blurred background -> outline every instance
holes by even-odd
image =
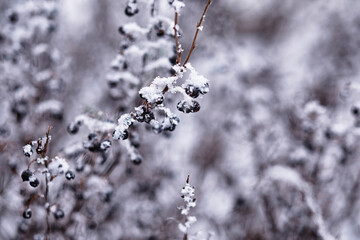
[[[144,124],[137,124],[130,133],[131,144],[142,159],[141,165],[134,165],[128,150],[121,140],[112,142],[112,146],[105,153],[93,152],[86,148],[84,143],[93,129],[82,127],[76,135],[69,134],[67,128],[81,113],[101,121],[115,123],[120,114],[129,112],[142,103],[136,92],[158,76],[171,76],[169,69],[155,68],[148,71],[146,67],[161,56],[170,57],[167,50],[150,53],[143,42],[156,42],[162,36],[138,37],[119,32],[119,27],[134,22],[144,28],[155,21],[151,13],[152,1],[138,0],[134,17],[124,13],[129,2],[124,0],[64,0],[50,1],[0,0],[0,239],[148,239],[185,239],[177,225],[185,221],[177,207],[184,205],[180,192],[188,175],[194,188],[197,205],[189,212],[198,219],[189,230],[188,239],[347,239],[360,239],[360,166],[358,145],[360,137],[359,69],[360,59],[360,2],[327,0],[265,0],[261,1],[239,0],[214,0],[207,13],[190,61],[198,73],[206,77],[211,85],[209,93],[198,98],[202,109],[197,113],[184,114],[176,110],[177,96],[169,96],[166,103],[181,120],[175,131],[155,134]],[[46,227],[44,202],[41,198],[31,201],[32,217],[24,220],[22,214],[33,195],[44,193],[45,182],[39,169],[40,187],[32,188],[19,177],[30,161],[23,153],[24,145],[45,135],[48,125],[53,126],[48,157],[64,157],[77,176],[73,181],[57,177],[50,185],[49,200],[64,211],[65,218],[50,217],[51,235],[44,236]],[[186,1],[179,18],[184,59],[189,51],[196,27],[207,1],[203,0]],[[133,86],[123,82],[114,89],[110,83],[109,72],[118,71],[113,62],[119,54],[126,59],[126,67],[122,65],[123,70],[133,74],[140,80]],[[174,12],[167,0],[155,0],[155,15],[173,20]],[[166,34],[163,49],[172,48],[175,43],[174,37]],[[141,53],[126,53],[127,48],[136,45]],[[96,132],[99,138],[105,139],[107,134]]]

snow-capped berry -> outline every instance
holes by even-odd
[[[39,181],[36,177],[30,177],[29,180],[30,185],[35,188],[38,187],[40,182]]]
[[[144,119],[146,123],[150,123],[151,120],[155,119],[154,114],[153,112],[149,111],[150,112],[146,112],[144,115]]]
[[[200,109],[200,104],[196,101],[193,100],[189,101],[181,100],[177,105],[177,109],[185,113],[191,113],[198,112]]]
[[[54,213],[55,220],[56,218],[57,220],[63,218],[65,215],[63,210],[59,209],[57,209]]]
[[[142,161],[142,157],[139,155],[135,155],[131,157],[131,161],[132,161],[134,165],[140,165]]]
[[[70,123],[67,127],[67,129],[68,133],[72,134],[76,134],[79,130],[79,128],[81,124],[80,122],[75,122],[77,123]]]
[[[26,144],[28,145],[23,146],[23,151],[24,155],[28,157],[32,156],[33,152],[32,148],[30,144]]]
[[[29,181],[29,178],[33,175],[32,171],[31,171],[28,169],[27,169],[23,171],[21,175],[22,180],[25,181]]]
[[[152,131],[156,134],[157,134],[161,133],[162,129],[162,125],[157,121],[154,120],[150,122],[150,123],[152,127]]]
[[[119,140],[119,139],[124,140],[126,140],[127,139],[129,135],[127,130],[120,131],[116,130],[115,129],[112,135],[113,138]]]
[[[209,85],[210,84],[206,83],[200,86],[194,86],[193,84],[189,84],[185,86],[185,90],[186,94],[187,94],[193,98],[197,98],[201,93],[203,95],[209,92]]]
[[[30,219],[32,215],[32,213],[31,209],[26,209],[23,213],[23,218],[28,219]]]
[[[41,154],[43,150],[43,146],[42,145],[38,145],[36,149],[37,154]]]
[[[130,17],[138,13],[139,11],[139,9],[138,9],[136,0],[129,0],[126,8],[125,9],[125,14]]]
[[[158,21],[160,22],[156,22],[158,23],[154,25],[154,28],[156,32],[156,35],[159,37],[161,37],[165,35],[165,28],[164,30],[163,22],[162,21]]]
[[[103,152],[104,151],[108,149],[111,145],[111,141],[107,139],[106,141],[105,139],[102,143],[101,141],[100,148]]]
[[[187,85],[185,89],[186,94],[187,94],[191,97],[196,98],[198,97],[200,93],[200,89],[192,85]]]
[[[68,181],[69,180],[76,178],[75,177],[75,173],[73,171],[69,170],[65,173],[65,176]]]
[[[92,141],[97,139],[97,135],[95,133],[91,133],[88,135],[88,139],[91,141]]]

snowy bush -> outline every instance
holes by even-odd
[[[183,239],[205,240],[214,239],[286,240],[301,239],[359,239],[360,152],[357,148],[360,139],[359,28],[359,3],[352,1],[236,0],[128,0],[124,1],[44,0],[0,1],[0,213],[0,239]]]

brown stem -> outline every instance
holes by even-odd
[[[199,26],[200,27],[205,17],[205,15],[212,1],[213,0],[208,0],[207,4],[206,5],[202,15],[199,22],[198,21],[196,31],[195,33],[192,44],[191,48],[183,65],[184,67],[188,61],[192,53],[195,48],[195,45],[198,34],[200,30]]]
[[[29,199],[29,200],[27,204],[27,208],[29,208],[32,202],[33,201],[38,198],[42,197],[42,196],[38,194],[33,196]]]
[[[175,13],[174,28],[173,26],[175,36],[175,40],[177,52],[177,57],[176,64],[179,64],[181,61],[181,53],[179,41],[178,36],[178,12],[175,11]]]
[[[46,209],[46,222],[47,226],[46,227],[45,240],[49,239],[48,238],[49,233],[50,235],[50,231],[49,214],[50,210],[49,206],[47,206]],[[46,185],[45,194],[45,204],[48,205],[48,198],[49,187],[47,174],[45,174]]]
[[[44,147],[44,148],[41,154],[42,158],[45,158],[47,151],[49,141],[49,137],[50,131],[52,128],[52,126],[49,126],[47,131],[46,134],[46,141]]]

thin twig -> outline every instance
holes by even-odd
[[[174,25],[173,30],[174,28],[175,40],[177,52],[177,55],[176,64],[179,64],[181,61],[181,52],[178,36],[178,13],[179,12],[175,11],[175,18],[174,23],[175,21]]]
[[[207,13],[208,8],[212,2],[212,0],[208,0],[208,1],[206,5],[202,15],[199,22],[198,21],[196,31],[195,33],[192,44],[191,48],[183,65],[185,68],[186,63],[188,62],[190,57],[192,53],[195,48],[195,45],[198,34],[200,30],[200,28],[205,17],[206,11]]]

